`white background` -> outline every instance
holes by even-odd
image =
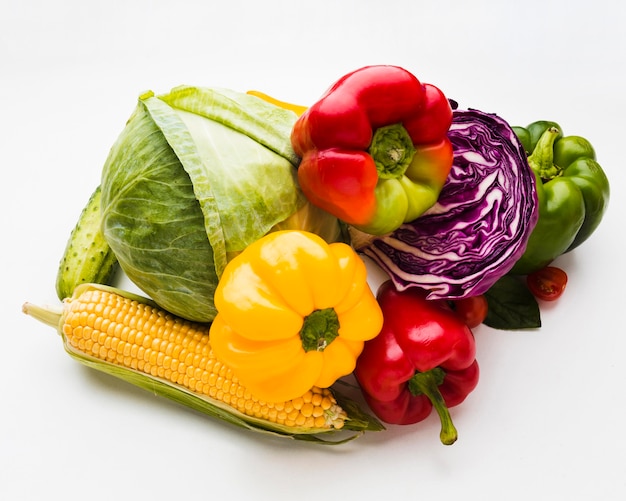
[[[528,0],[521,2],[478,0],[291,1],[87,0],[0,0],[0,194],[2,287],[0,343],[0,499],[7,501],[41,499],[210,499],[224,492],[224,499],[397,499],[626,500],[626,399],[624,303],[624,162],[626,90],[625,4],[610,0]],[[542,304],[543,328],[531,331],[495,331],[482,326],[475,331],[482,374],[478,387],[453,413],[460,440],[450,448],[439,444],[436,415],[419,424],[370,434],[347,445],[330,448],[259,436],[211,419],[79,365],[66,354],[55,331],[21,314],[22,302],[57,303],[54,286],[58,263],[70,232],[98,179],[105,157],[143,91],[167,92],[173,85],[186,84],[260,90],[288,101],[311,105],[332,82],[349,71],[368,64],[397,64],[439,87],[462,105],[498,114],[514,125],[547,118],[559,122],[568,134],[584,135],[593,143],[612,185],[612,198],[606,218],[592,238],[574,253],[556,261],[570,274],[567,292],[556,304]]]

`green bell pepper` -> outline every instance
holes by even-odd
[[[549,121],[536,121],[525,127],[512,127],[528,155],[529,164],[535,174],[539,208],[539,219],[529,239],[526,250],[511,270],[512,274],[526,274],[544,267],[561,255],[574,249],[587,240],[599,225],[607,208],[610,196],[610,191],[608,178],[596,159],[596,154],[590,142],[579,136],[563,136],[559,124]]]

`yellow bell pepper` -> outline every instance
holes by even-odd
[[[256,96],[265,101],[275,105],[282,108],[292,111],[297,115],[300,116],[307,110],[306,106],[299,105],[279,100],[268,95],[262,92],[255,90],[248,90],[247,94]]]
[[[242,384],[259,398],[268,402],[286,401],[301,395],[313,386],[324,388],[331,386],[337,379],[352,372],[366,340],[374,338],[381,331],[383,319],[381,310],[368,284],[365,265],[353,249],[344,243],[328,243],[313,233],[294,230],[272,232],[250,245],[227,265],[216,289],[214,300],[218,313],[210,327],[210,340],[215,355],[231,368]]]

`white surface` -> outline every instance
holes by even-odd
[[[2,257],[3,270],[0,387],[2,420],[0,426],[0,499],[7,501],[41,499],[209,499],[224,491],[226,499],[401,499],[626,500],[625,361],[623,233],[625,228],[624,121],[626,78],[625,4],[613,0],[580,1],[528,0],[514,3],[483,0],[393,1],[168,1],[0,0],[0,106]],[[558,304],[542,305],[543,328],[532,332],[475,331],[482,379],[465,403],[451,410],[460,438],[451,448],[439,444],[437,417],[410,427],[392,427],[335,449],[257,436],[213,420],[84,367],[67,356],[55,331],[21,314],[22,302],[56,303],[53,280],[70,230],[98,179],[106,155],[144,89],[162,92],[183,83],[247,90],[254,88],[286,100],[310,105],[337,77],[367,64],[398,64],[437,86],[462,105],[497,113],[513,124],[523,125],[540,118],[559,121],[567,133],[584,135],[593,142],[612,185],[612,198],[606,218],[594,236],[576,252],[557,262],[569,273],[570,285]]]

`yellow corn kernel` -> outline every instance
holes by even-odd
[[[340,407],[329,389],[313,388],[302,396],[288,402],[271,403],[259,400],[241,385],[230,369],[214,357],[209,342],[208,326],[194,323],[175,317],[165,311],[106,290],[88,289],[76,298],[66,300],[67,306],[62,332],[68,344],[76,350],[105,361],[139,371],[185,387],[189,390],[219,400],[246,415],[282,425],[322,429],[342,429],[347,417],[345,411]]]

